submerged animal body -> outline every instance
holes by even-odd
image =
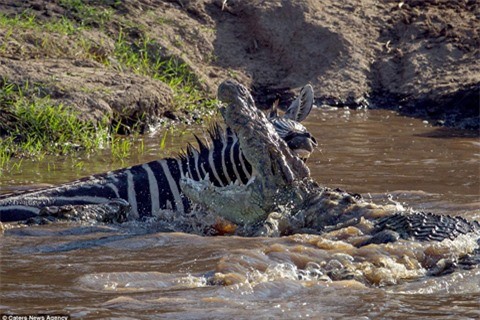
[[[401,239],[408,240],[414,239],[420,241],[442,241],[446,239],[453,240],[461,235],[474,234],[480,234],[480,223],[477,221],[469,221],[461,217],[445,215],[438,215],[428,212],[415,212],[407,214],[401,213],[397,213],[375,220],[374,228],[371,232],[371,237],[364,241],[356,245],[359,247],[375,243],[386,243],[395,242]]]
[[[210,132],[210,141],[206,144],[197,138],[198,148],[189,145],[185,153],[177,158],[167,158],[105,173],[94,175],[75,181],[50,188],[35,190],[18,194],[0,195],[0,222],[24,220],[38,215],[43,208],[54,206],[104,204],[116,199],[122,199],[128,202],[131,216],[135,218],[154,215],[164,208],[187,213],[190,209],[190,201],[181,190],[180,181],[184,176],[196,180],[209,179],[215,186],[224,186],[235,183],[247,184],[252,175],[252,169],[241,150],[238,138],[230,129],[223,130],[216,125]],[[313,92],[311,86],[307,86],[301,90],[303,98],[306,91],[311,99],[300,98],[294,101],[285,117],[274,117],[271,122],[291,147],[300,157],[307,158],[317,144],[315,140],[296,119],[305,119],[311,109],[313,102]]]

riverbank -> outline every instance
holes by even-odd
[[[215,109],[214,93],[218,84],[227,77],[234,78],[253,89],[261,106],[269,106],[278,96],[287,101],[295,90],[309,82],[315,88],[317,105],[326,104],[395,109],[407,115],[418,116],[442,125],[479,130],[479,113],[480,67],[478,63],[480,43],[476,2],[424,1],[393,2],[389,1],[353,1],[340,4],[334,1],[233,1],[202,0],[162,1],[157,0],[95,1],[61,0],[49,1],[35,0],[22,2],[7,0],[0,3],[0,67],[2,91],[13,84],[29,102],[48,97],[53,105],[73,107],[81,119],[96,121],[106,120],[114,125],[120,123],[129,131],[132,127],[140,131],[166,118],[186,122],[206,119]],[[11,108],[17,97],[2,94],[1,110]],[[16,121],[14,116],[3,120],[3,124]],[[8,132],[10,128],[4,124],[3,132]]]

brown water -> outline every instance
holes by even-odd
[[[480,319],[480,269],[462,270],[440,277],[427,277],[417,262],[448,248],[460,249],[469,241],[438,244],[415,244],[404,242],[395,245],[371,245],[364,249],[355,249],[340,241],[334,241],[327,237],[301,235],[279,238],[207,237],[192,234],[156,232],[155,225],[129,224],[118,226],[96,226],[64,224],[60,225],[8,229],[1,238],[0,313],[57,313],[79,318],[245,319],[311,318],[400,319]],[[388,111],[316,110],[305,124],[320,142],[319,149],[308,162],[313,177],[322,184],[360,193],[377,203],[389,202],[387,194],[392,194],[392,199],[418,209],[461,215],[469,219],[480,219],[480,141],[461,132],[435,128],[416,119],[400,117]],[[48,159],[38,162],[23,162],[19,169],[0,177],[0,191],[16,189],[25,184],[60,183],[86,175],[166,156],[166,151],[158,148],[161,135],[145,139],[145,151],[121,162],[111,161],[107,153],[83,161],[83,168],[69,160]],[[350,266],[370,280],[364,283],[352,280],[333,281],[320,271],[333,270],[339,265]],[[169,155],[192,139],[189,134],[167,139]]]

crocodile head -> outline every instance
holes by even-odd
[[[277,107],[275,103],[269,112],[267,117],[274,127],[277,134],[283,139],[294,155],[305,161],[309,158],[311,154],[318,145],[316,140],[307,129],[307,128],[299,122],[305,120],[312,110],[314,100],[313,87],[308,84],[301,89],[300,94],[291,104],[286,111],[283,116],[278,116]],[[218,93],[219,100],[229,105],[233,103],[249,104],[255,106],[253,99],[247,89],[243,86],[231,80],[227,80],[219,86]]]
[[[243,153],[256,172],[261,173],[266,180],[283,181],[290,183],[296,178],[301,178],[309,176],[309,170],[296,154],[311,152],[317,144],[315,140],[303,125],[296,121],[296,119],[305,119],[311,109],[312,101],[308,110],[303,112],[301,116],[288,114],[292,107],[291,106],[284,117],[274,116],[267,116],[255,106],[254,100],[248,90],[241,84],[233,80],[226,80],[219,85],[217,94],[218,98],[224,105],[221,110],[225,122],[238,136]],[[265,170],[271,170],[272,174],[265,172]],[[297,109],[297,114],[301,112]]]
[[[295,182],[309,177],[309,170],[301,159],[297,155],[299,150],[312,150],[316,142],[304,129],[290,130],[290,139],[282,139],[276,129],[294,121],[293,117],[300,119],[304,115],[298,116],[303,111],[297,107],[297,116],[278,117],[277,121],[270,121],[265,114],[256,107],[253,99],[248,90],[242,85],[232,80],[226,80],[218,87],[218,98],[224,105],[221,111],[227,126],[237,134],[243,154],[252,167],[254,177],[248,185],[220,187],[213,186],[209,181],[197,181],[187,178],[182,179],[181,184],[182,191],[194,202],[201,204],[211,211],[236,223],[248,224],[264,219],[276,206],[280,198],[287,199],[291,203],[300,202],[302,197],[294,186]],[[289,147],[288,143],[295,146],[296,148]],[[298,143],[303,139],[304,143]]]

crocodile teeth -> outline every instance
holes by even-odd
[[[227,185],[232,186],[240,186],[241,184],[239,180],[237,179],[234,181],[229,181],[231,182]]]
[[[254,182],[256,178],[256,176],[252,175],[249,179],[247,183],[246,182],[246,186],[248,186]]]

